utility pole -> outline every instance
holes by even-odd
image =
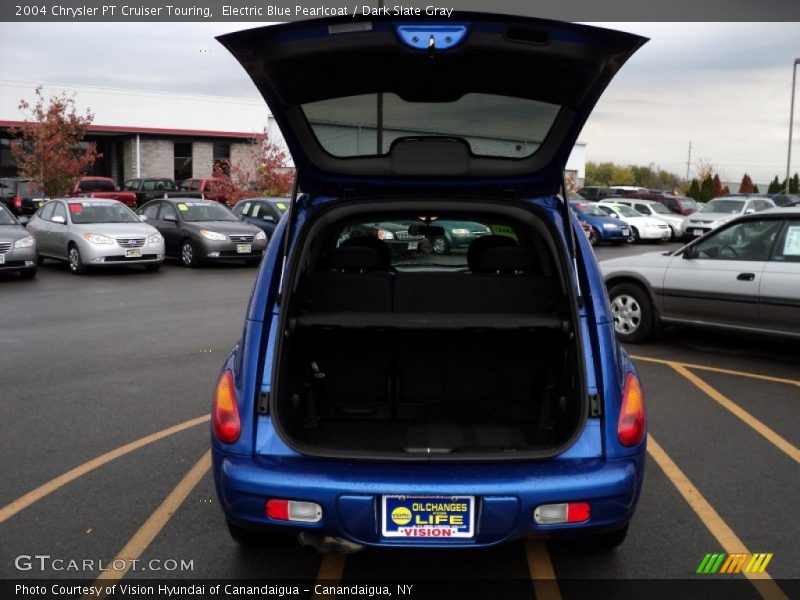
[[[688,155],[686,165],[686,180],[688,183],[689,177],[690,166],[691,160],[691,151],[692,143],[691,140],[689,144]]]
[[[791,94],[790,116],[789,125],[789,141],[787,155],[786,183],[784,193],[788,195],[790,187],[790,182],[789,178],[791,161],[792,141],[795,95],[797,67],[800,63],[800,58],[796,58],[793,65],[792,87]]]

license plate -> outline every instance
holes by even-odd
[[[125,254],[127,258],[138,258],[142,256],[142,250],[137,248],[138,249],[127,249]]]
[[[418,242],[409,242],[407,248],[409,250],[417,250],[418,246]]]
[[[0,254],[0,265],[5,264],[5,256],[4,254]]]
[[[243,254],[247,254],[251,253],[251,244],[237,244],[236,249],[237,253]]]
[[[629,235],[629,230],[627,229],[622,229],[621,232],[623,236],[625,236]]]
[[[474,534],[475,500],[474,496],[425,496],[387,495],[382,497],[382,533],[383,537],[404,538],[445,539],[454,538],[472,538]]]
[[[702,236],[704,232],[702,229],[696,229],[692,230],[692,235],[696,236],[697,237]]]

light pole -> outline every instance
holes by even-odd
[[[798,64],[800,64],[800,58],[796,58],[794,61],[793,68],[792,87],[790,113],[789,130],[789,140],[787,156],[786,183],[784,193],[788,194],[790,187],[790,179],[789,181],[791,158],[792,144],[793,122],[795,97],[796,77]]]

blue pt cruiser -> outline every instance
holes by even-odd
[[[635,510],[643,479],[646,434],[644,398],[634,367],[616,340],[604,284],[591,249],[563,197],[564,165],[585,121],[612,76],[645,40],[634,35],[586,26],[504,16],[463,14],[448,20],[328,19],[277,25],[225,35],[219,39],[244,66],[268,104],[285,137],[297,169],[297,189],[272,238],[255,283],[241,340],[225,363],[216,388],[212,422],[213,471],[219,499],[233,537],[243,543],[260,542],[273,533],[292,533],[314,549],[356,550],[364,546],[465,547],[490,546],[525,536],[579,538],[594,546],[611,547],[622,543]],[[477,222],[489,232],[472,241],[466,253],[442,256],[427,242],[443,235],[441,222]],[[408,222],[408,250],[398,257],[377,234],[348,235],[362,224]]]

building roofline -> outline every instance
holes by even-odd
[[[99,125],[88,125],[87,132],[108,133],[141,134],[174,135],[179,136],[199,136],[229,138],[252,139],[257,133],[253,132],[218,131],[210,130],[175,129],[169,128],[160,128],[133,126]],[[20,127],[26,123],[22,121],[0,120],[0,127]]]

